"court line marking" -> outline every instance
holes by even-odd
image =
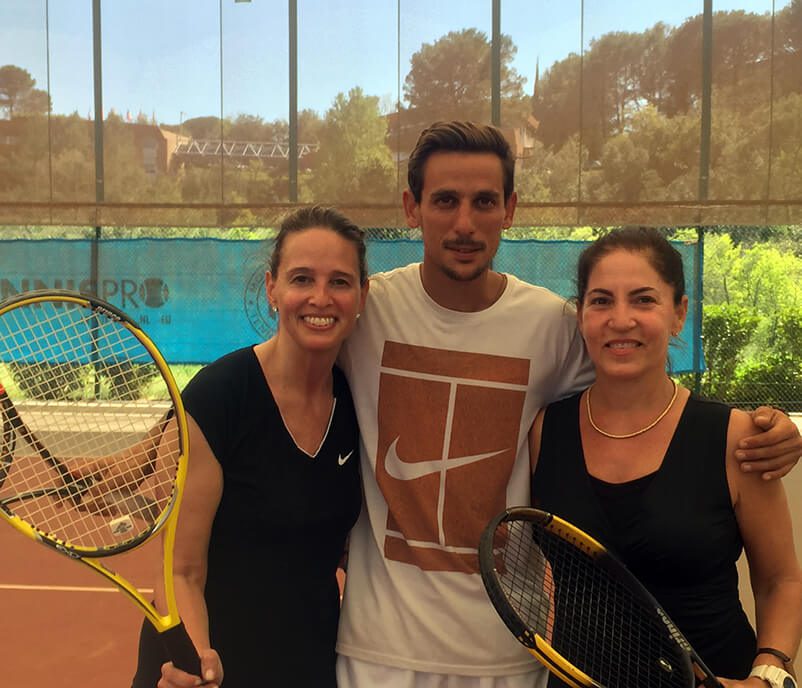
[[[47,585],[6,584],[0,584],[0,590],[37,591],[72,592],[112,592],[116,593],[121,592],[118,588],[112,587],[69,586]],[[139,588],[139,592],[151,595],[154,591],[148,588]]]

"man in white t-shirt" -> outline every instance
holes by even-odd
[[[339,356],[350,383],[360,425],[365,506],[350,536],[348,576],[339,631],[338,688],[521,688],[545,685],[545,673],[500,621],[489,602],[478,571],[477,546],[482,529],[504,506],[530,503],[530,476],[527,434],[539,408],[587,386],[593,377],[571,307],[553,293],[491,269],[502,231],[511,225],[516,204],[513,182],[514,156],[498,129],[464,122],[443,122],[424,130],[409,160],[409,188],[402,196],[408,225],[422,229],[424,262],[373,276],[365,314]],[[787,437],[797,436],[796,457],[801,446],[791,420],[776,413]]]
[[[514,155],[497,128],[463,122],[442,122],[424,130],[408,162],[409,188],[402,197],[408,225],[422,229],[424,262],[373,276],[365,311],[341,355],[341,364],[348,377],[360,423],[365,506],[350,538],[347,582],[339,631],[338,688],[532,688],[545,685],[545,673],[502,624],[488,600],[478,572],[477,547],[482,527],[505,506],[529,503],[530,477],[527,435],[538,408],[589,385],[592,375],[571,307],[553,293],[491,269],[502,231],[511,225],[515,209]],[[783,413],[764,409],[760,426],[774,428],[751,440],[762,446],[745,455],[755,470],[772,470],[775,478],[789,471],[802,452],[798,430]],[[165,664],[159,688],[196,685],[191,677]],[[202,658],[207,680],[215,681],[218,664],[214,650],[204,650]]]

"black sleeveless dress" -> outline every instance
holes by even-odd
[[[730,497],[725,471],[727,431],[730,407],[691,395],[658,471],[628,483],[610,484],[594,478],[587,472],[579,431],[580,394],[548,406],[544,419],[540,453],[532,485],[532,506],[552,512],[592,535],[619,557],[660,603],[710,669],[719,676],[741,679],[749,675],[756,648],[755,634],[740,603],[736,563],[742,551],[742,541]],[[549,686],[565,685],[550,676]]]
[[[359,435],[353,403],[343,372],[334,368],[333,390],[336,400],[331,422],[322,444],[314,458],[298,448],[287,430],[252,348],[237,350],[200,371],[181,395],[188,413],[197,422],[223,470],[224,488],[211,530],[205,597],[208,609],[211,646],[221,654],[226,688],[295,686],[299,688],[335,687],[335,645],[339,614],[339,590],[335,574],[345,548],[345,540],[360,511],[362,499],[359,471]],[[135,688],[156,688],[161,665],[166,660],[159,640],[148,621],[142,626]]]

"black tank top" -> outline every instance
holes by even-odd
[[[208,610],[211,645],[222,656],[226,688],[244,688],[252,685],[301,688],[335,688],[335,646],[340,604],[336,570],[343,553],[348,532],[358,517],[362,500],[359,472],[359,436],[354,407],[345,377],[336,366],[333,371],[333,392],[336,402],[326,435],[314,458],[297,447],[285,424],[252,348],[230,353],[200,371],[181,394],[188,412],[198,424],[222,469],[224,488],[210,534],[205,598]],[[143,623],[134,688],[155,688],[165,656],[150,622]]]
[[[532,486],[532,506],[552,512],[592,535],[619,557],[660,603],[710,669],[718,676],[741,679],[748,675],[756,649],[755,635],[740,603],[736,563],[742,551],[742,543],[726,479],[726,441],[730,410],[726,405],[690,396],[659,469],[654,473],[624,484],[609,484],[594,478],[587,472],[579,429],[579,394],[549,406],[545,414],[540,452]]]

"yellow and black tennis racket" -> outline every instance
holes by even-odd
[[[626,567],[597,541],[571,524],[549,513],[535,509],[521,507],[506,509],[489,523],[481,537],[479,553],[481,575],[492,604],[510,631],[549,671],[574,688],[693,688],[699,684],[709,688],[721,688],[719,683],[658,603]]]
[[[24,293],[0,303],[0,516],[22,534],[96,571],[122,590],[142,611],[158,631],[175,666],[200,676],[200,660],[178,614],[173,585],[172,554],[187,457],[187,428],[180,393],[164,359],[144,332],[119,309],[92,296],[57,290]],[[167,613],[162,615],[131,583],[102,563],[104,559],[140,546],[162,532]]]

